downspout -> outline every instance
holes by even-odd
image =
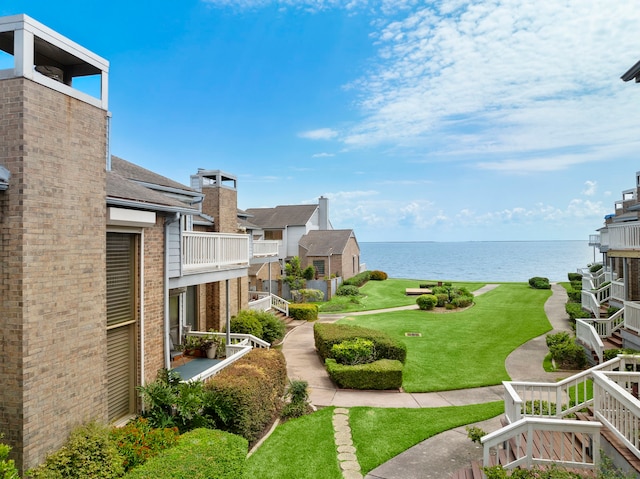
[[[145,310],[144,306],[145,302],[144,285],[144,253],[145,249],[144,232],[143,228],[140,235],[140,311],[140,341],[141,345],[140,352],[140,357],[141,361],[140,368],[140,384],[145,385],[145,331]]]
[[[226,325],[225,329],[226,333],[226,344],[229,345],[231,344],[230,331],[230,287],[229,279],[226,279],[225,282],[226,304]]]
[[[169,303],[169,251],[168,247],[169,241],[169,225],[180,220],[180,213],[176,213],[172,216],[167,216],[165,220],[164,229],[164,246],[165,254],[164,277],[164,316],[163,320],[164,334],[164,343],[165,369],[169,370],[171,366],[170,349]],[[180,243],[180,249],[182,249],[182,245]]]

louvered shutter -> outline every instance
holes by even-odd
[[[107,233],[107,316],[108,416],[111,421],[125,416],[134,412],[135,400],[135,356],[134,352],[135,318],[135,313],[134,236],[129,234],[116,233]]]

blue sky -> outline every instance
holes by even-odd
[[[111,153],[186,184],[197,168],[221,169],[237,176],[239,208],[314,203],[321,194],[330,198],[330,217],[335,228],[353,228],[360,241],[447,241],[585,239],[601,225],[623,191],[634,187],[640,134],[640,86],[620,81],[620,76],[640,58],[640,42],[634,32],[640,20],[636,2],[603,0],[446,0],[431,2],[408,0],[192,0],[170,1],[2,0],[0,15],[25,13],[110,61]]]

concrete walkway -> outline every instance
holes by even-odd
[[[466,405],[503,400],[504,389],[502,385],[472,389],[429,393],[408,393],[393,391],[361,391],[336,389],[329,377],[314,348],[313,323],[302,322],[287,334],[283,346],[289,378],[308,381],[311,403],[318,407],[334,406],[342,408],[357,406],[384,407],[407,407],[412,408]],[[482,448],[468,439],[465,426],[447,431],[428,439],[404,452],[367,474],[364,479],[379,479],[446,478],[458,469],[468,466],[472,460],[479,460],[482,456]],[[555,382],[559,377],[566,377],[568,373],[546,373],[542,367],[542,362],[548,351],[545,333],[519,347],[506,359],[506,369],[512,380]],[[564,306],[568,298],[564,287],[553,284],[552,295],[544,305],[545,312],[555,332],[570,329]],[[488,432],[496,430],[500,427],[499,417],[475,425]],[[347,315],[321,315],[319,321],[331,323]],[[478,296],[499,286],[494,284],[489,284],[473,293]],[[415,305],[389,309],[383,311],[418,309]],[[351,316],[376,313],[382,311],[369,311],[347,314]]]

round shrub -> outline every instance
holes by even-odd
[[[417,304],[421,310],[433,310],[438,302],[438,298],[434,295],[430,294],[419,295],[416,301]]]
[[[440,307],[444,307],[447,302],[449,298],[447,294],[443,293],[440,293],[435,295],[437,298],[437,306]]]
[[[388,279],[388,275],[385,272],[377,270],[373,270],[370,274],[370,280],[373,280],[380,281]]]
[[[354,339],[346,340],[340,343],[333,345],[331,349],[331,355],[339,364],[352,365],[369,363],[375,361],[375,349],[373,341],[362,338],[356,338]]]
[[[341,296],[359,296],[360,292],[358,287],[353,285],[346,285],[342,284],[338,289],[337,288],[336,295]]]
[[[452,302],[456,307],[460,308],[464,308],[472,305],[473,301],[473,297],[467,296],[458,296],[454,298],[453,298]]]
[[[263,335],[263,328],[261,323],[252,310],[241,310],[235,317],[231,318],[230,325],[230,330],[232,333],[251,334],[261,339]]]
[[[263,334],[259,337],[265,341],[272,343],[283,339],[285,334],[286,328],[285,323],[272,313],[265,311],[255,311],[255,315],[262,325]]]
[[[313,280],[316,274],[315,267],[311,265],[307,266],[302,272],[302,277],[306,280]]]
[[[550,289],[551,287],[550,282],[549,284],[549,279],[544,277],[533,277],[528,280],[529,285],[533,288],[536,289]]]

